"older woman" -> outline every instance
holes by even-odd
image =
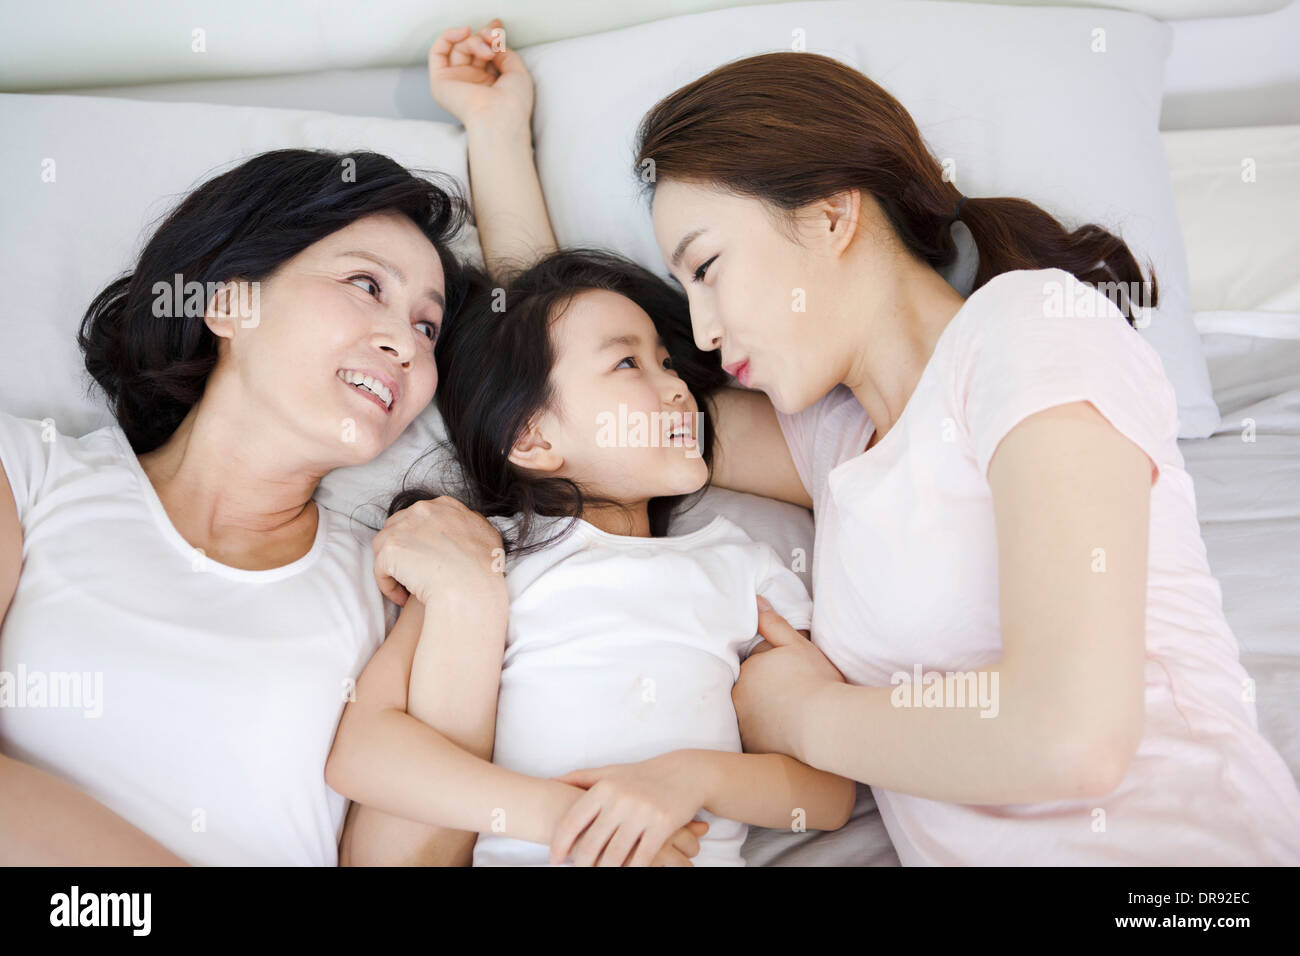
[[[319,478],[334,468],[369,461],[392,443],[432,398],[436,382],[434,347],[440,326],[466,295],[467,274],[447,249],[464,212],[452,195],[378,154],[283,150],[258,156],[196,189],[156,230],[131,274],[112,283],[90,306],[80,336],[87,368],[109,398],[117,423],[76,439],[43,422],[0,416],[0,862],[106,864],[335,864],[343,837],[345,860],[467,862],[474,836],[359,808],[344,823],[346,800],[327,786],[323,771],[339,717],[359,672],[393,625],[376,584],[405,607],[387,642],[409,659],[417,646],[434,665],[454,664],[465,633],[480,635],[473,664],[436,667],[392,708],[413,750],[445,741],[490,756],[497,676],[490,651],[504,640],[506,592],[490,564],[496,529],[447,498],[396,515],[373,544],[355,536],[347,520],[312,501]],[[438,607],[438,627],[425,627],[425,605]],[[191,309],[189,289],[203,290]]]

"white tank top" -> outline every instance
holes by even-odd
[[[0,413],[0,459],[12,488],[23,533],[23,569],[0,633],[0,751],[68,781],[194,865],[334,865],[347,801],[326,784],[323,770],[349,689],[391,625],[397,609],[383,600],[372,576],[371,530],[321,506],[315,543],[305,557],[279,568],[257,571],[231,568],[208,559],[186,542],[173,525],[121,429],[113,424],[76,439],[56,432],[51,424]]]

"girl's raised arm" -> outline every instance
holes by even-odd
[[[429,51],[430,90],[436,102],[462,122],[467,132],[472,199],[486,270],[495,281],[503,281],[510,272],[522,269],[557,248],[533,159],[531,117],[533,102],[533,82],[519,54],[505,45],[505,29],[497,18],[476,34],[465,26],[444,31]]]

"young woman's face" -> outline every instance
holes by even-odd
[[[235,319],[225,372],[238,376],[238,388],[257,410],[302,440],[307,458],[328,467],[367,462],[387,448],[431,401],[437,382],[433,346],[443,321],[444,275],[435,247],[408,217],[394,212],[362,218],[304,249],[260,284],[260,314],[255,321]],[[374,390],[357,386],[368,375]]]
[[[687,293],[695,342],[703,350],[721,349],[723,366],[744,386],[764,390],[778,410],[791,413],[804,409],[836,385],[836,314],[844,306],[836,301],[833,247],[814,227],[803,242],[793,241],[759,201],[729,194],[708,186],[666,179],[657,184],[653,205],[653,223],[657,243],[670,272]]]
[[[537,427],[555,461],[564,461],[555,473],[576,480],[586,488],[625,503],[694,492],[704,485],[708,472],[699,450],[697,402],[675,371],[650,317],[631,300],[610,291],[592,290],[578,294],[551,325],[551,337],[557,358],[550,378],[557,395],[555,406],[538,419]]]

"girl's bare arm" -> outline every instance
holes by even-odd
[[[557,248],[534,162],[531,131],[533,82],[519,54],[507,46],[504,26],[497,18],[476,34],[466,26],[444,31],[429,53],[430,90],[435,100],[463,123],[467,132],[471,193],[485,266],[493,280],[502,281],[512,272],[522,269]]]
[[[447,607],[425,634],[425,610],[418,598],[409,598],[385,644],[411,652],[404,707],[410,715],[438,730],[465,751],[485,760],[491,760],[495,726],[496,702],[506,620],[500,610],[485,603],[475,607]],[[471,863],[476,834],[398,817],[366,804],[352,803],[340,846],[340,865],[436,865],[463,866]]]
[[[328,785],[362,805],[353,822],[353,835],[344,834],[351,862],[440,862],[468,864],[475,833],[496,832],[534,842],[549,843],[551,828],[581,791],[562,783],[522,776],[490,763],[497,686],[486,695],[472,687],[481,673],[468,675],[451,666],[440,678],[450,697],[441,704],[426,698],[416,709],[442,723],[445,733],[408,712],[408,685],[414,691],[439,675],[416,673],[417,646],[426,642],[433,646],[418,666],[423,669],[455,655],[439,645],[497,641],[492,620],[449,607],[446,614],[426,615],[410,606],[418,602],[411,598],[392,633],[368,663],[356,685],[356,699],[346,705],[325,770]],[[476,695],[491,702],[492,721],[484,721]],[[470,703],[467,716],[454,713],[457,699]],[[493,657],[480,647],[476,650],[484,659]],[[397,821],[370,816],[377,812]],[[504,633],[503,615],[496,622]],[[472,621],[479,629],[466,630]]]

